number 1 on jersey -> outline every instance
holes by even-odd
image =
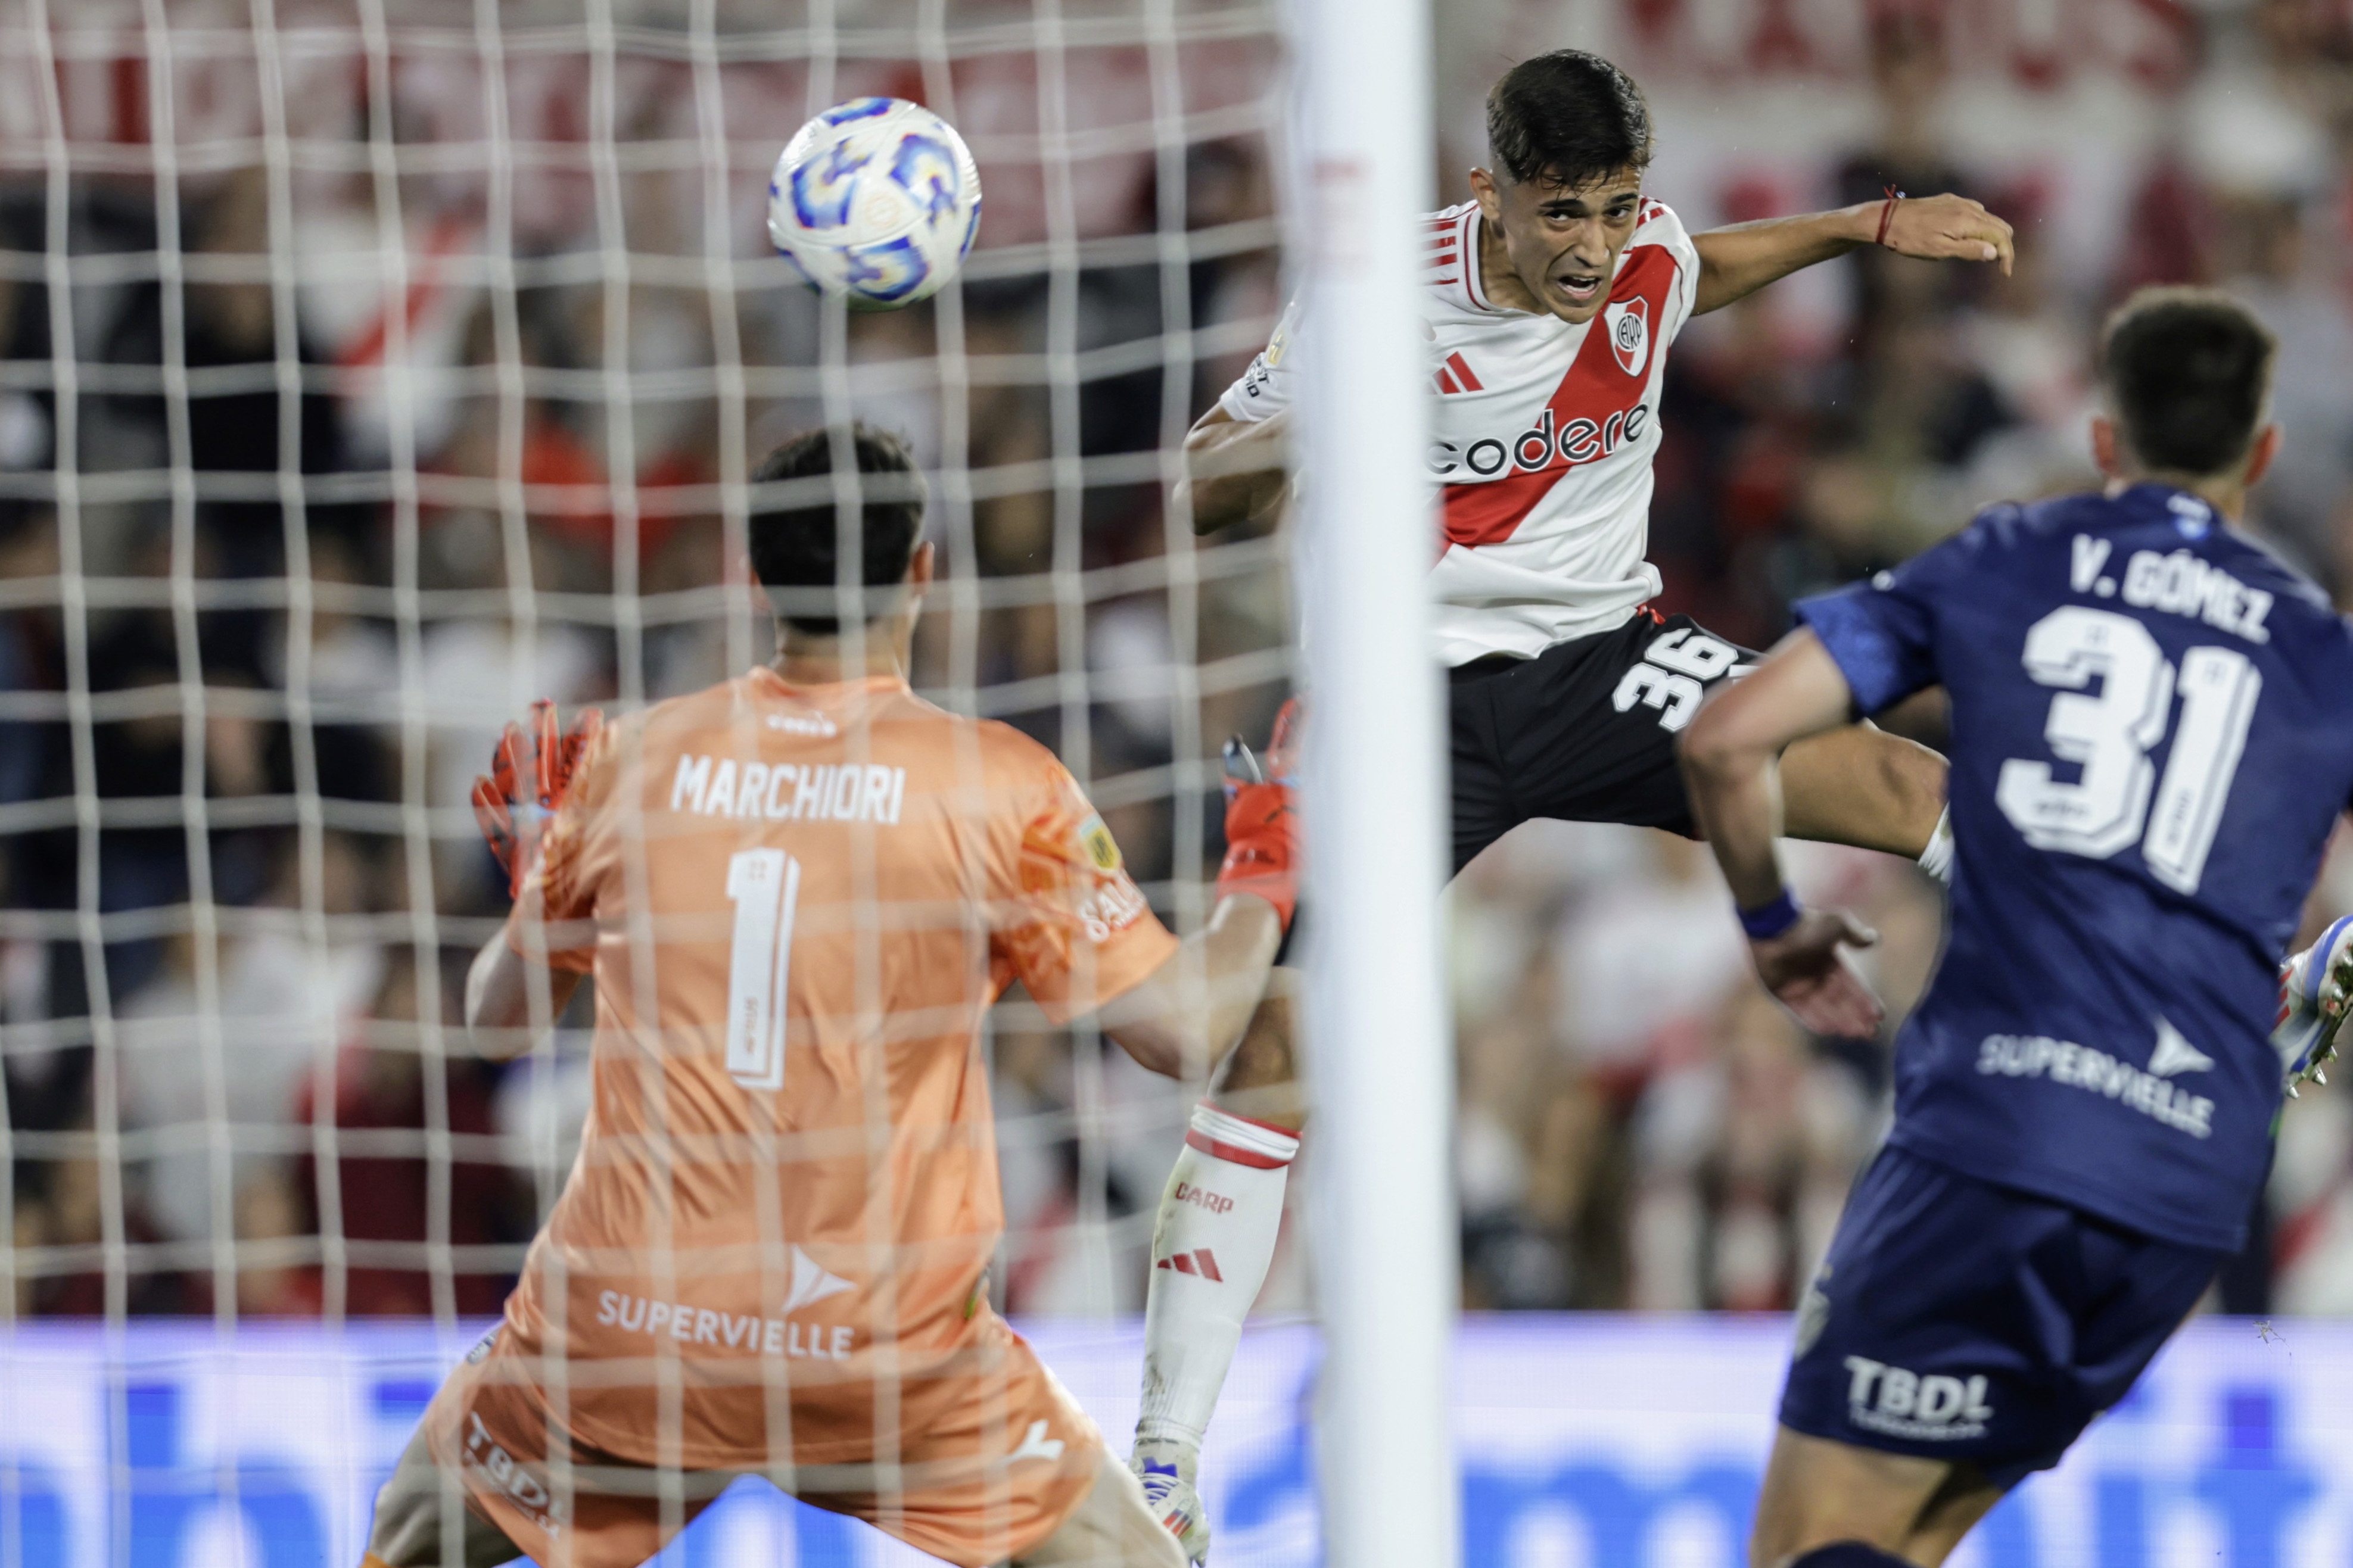
[[[784,1075],[789,953],[800,876],[799,863],[778,848],[757,848],[735,852],[729,860],[726,893],[734,905],[725,1042],[726,1065],[733,1079],[746,1089],[775,1090],[781,1088]]]

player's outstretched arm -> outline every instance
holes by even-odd
[[[1903,255],[1921,258],[1998,262],[2008,275],[2015,256],[2012,226],[1973,200],[1950,194],[1921,198],[1900,197],[1821,213],[1736,225],[1692,236],[1702,264],[1694,313],[1704,313],[1729,304],[1790,273],[1875,243]]]
[[[1289,491],[1290,418],[1286,409],[1257,420],[1236,420],[1221,407],[1213,406],[1188,432],[1184,447],[1184,472],[1176,488],[1175,505],[1189,508],[1196,534],[1208,534],[1234,525],[1262,521],[1279,509]]]
[[[1262,995],[1283,935],[1284,917],[1271,902],[1253,892],[1222,897],[1208,922],[1141,982],[1099,1009],[1098,1019],[1106,1033],[1144,1067],[1171,1078],[1199,1078],[1224,1057],[1240,1037]]]
[[[1720,687],[1680,737],[1682,761],[1694,812],[1715,853],[1741,914],[1760,980],[1810,1029],[1827,1036],[1868,1037],[1876,1031],[1884,1011],[1841,952],[1845,946],[1869,946],[1876,937],[1841,910],[1801,910],[1785,884],[1776,846],[1783,826],[1778,763],[1782,752],[1798,740],[1851,722],[1852,694],[1842,671],[1810,629],[1788,637],[1746,679]]]

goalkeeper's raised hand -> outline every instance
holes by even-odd
[[[1237,740],[1228,745],[1226,836],[1228,847],[1216,884],[1219,897],[1248,892],[1265,899],[1273,906],[1287,931],[1298,901],[1297,816],[1293,796],[1298,732],[1303,723],[1299,700],[1288,700],[1278,715],[1263,763]]]
[[[511,897],[518,895],[537,860],[541,836],[567,795],[582,758],[603,731],[604,718],[595,707],[581,710],[568,731],[560,731],[555,703],[543,699],[532,704],[527,727],[509,722],[494,752],[491,775],[477,775],[471,797],[475,816],[491,849],[508,876]]]

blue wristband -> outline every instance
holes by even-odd
[[[1756,910],[1740,910],[1736,911],[1741,924],[1749,940],[1756,942],[1769,941],[1783,934],[1799,920],[1801,908],[1786,886],[1775,900]]]

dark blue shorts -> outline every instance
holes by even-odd
[[[2222,1254],[2150,1238],[2060,1203],[1987,1183],[1891,1145],[1880,1152],[1852,1192],[1826,1259],[1799,1308],[1796,1345],[1778,1419],[1804,1435],[1889,1452],[1972,1463],[2003,1487],[2053,1465],[2095,1415],[2116,1403],[2195,1305],[2222,1262]]]

